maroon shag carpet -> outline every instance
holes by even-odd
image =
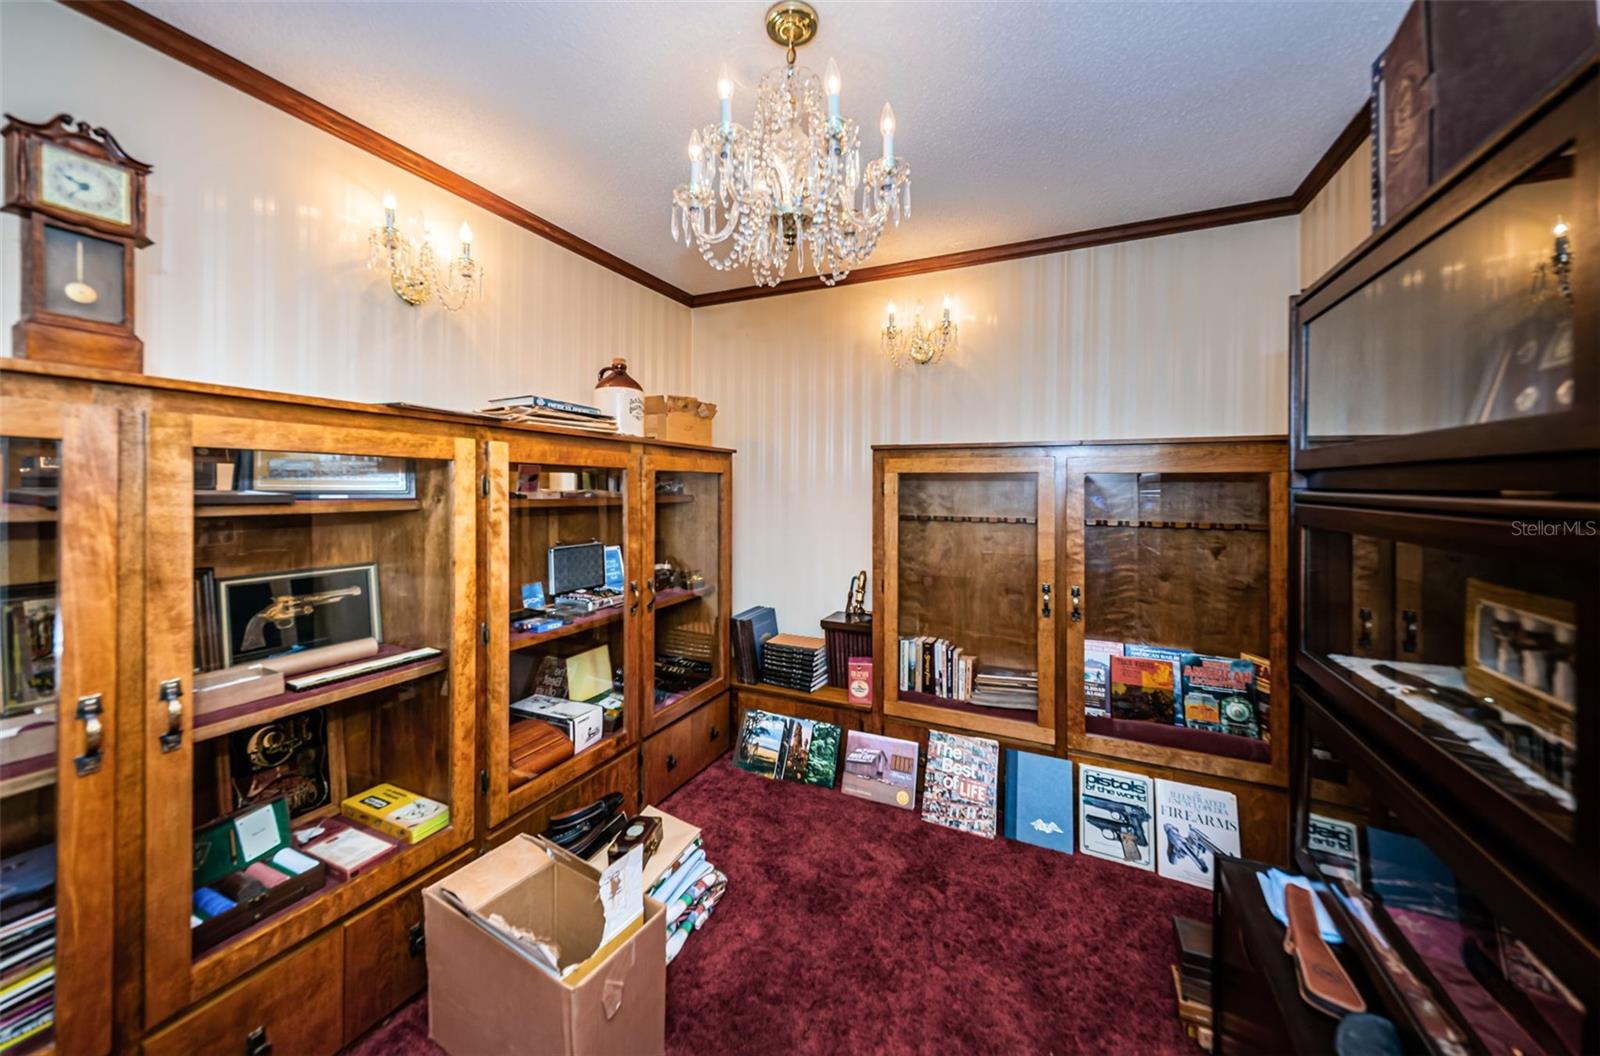
[[[694,934],[668,972],[667,1052],[681,1056],[760,1051],[827,1056],[844,1053],[1186,1053],[1196,1051],[1178,1024],[1170,967],[1176,956],[1172,916],[1210,917],[1206,892],[1109,862],[998,839],[991,841],[923,823],[917,813],[847,797],[835,790],[769,781],[736,770],[726,757],[662,804],[672,813],[702,828],[708,858],[730,878],[727,893],[703,930]],[[349,1050],[357,1056],[431,1056],[425,995],[395,1013]]]

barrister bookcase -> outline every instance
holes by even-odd
[[[880,446],[874,449],[874,563],[875,709],[871,720],[885,734],[923,741],[930,727],[996,739],[1005,746],[1224,789],[1238,796],[1244,854],[1270,862],[1286,862],[1289,717],[1280,673],[1287,666],[1288,450],[1283,436],[1139,441]],[[1132,654],[1143,648],[1248,661],[1257,683],[1254,712],[1208,728],[1107,705],[1108,648]],[[998,691],[966,686],[944,692],[900,684],[901,640],[939,640],[977,660],[977,679],[996,671]]]
[[[620,791],[629,810],[668,793],[727,750],[729,722],[731,451],[513,425],[474,415],[332,401],[12,360],[0,362],[5,473],[0,574],[10,666],[0,753],[0,854],[43,872],[29,933],[53,940],[55,1021],[16,1051],[337,1052],[426,985],[420,890],[490,844],[542,827],[551,814]],[[213,945],[190,941],[195,831],[281,792],[295,830],[337,825],[340,800],[384,781],[448,805],[450,824],[342,880],[334,878]],[[304,592],[380,640],[379,653],[437,649],[399,667],[225,706],[200,702],[195,679],[291,645],[316,646],[292,618],[243,619],[264,597]],[[511,773],[511,702],[530,692],[530,666],[587,652],[611,693],[612,724],[600,742],[542,773]],[[592,541],[619,548],[626,602],[542,635],[510,629],[525,584],[547,580],[550,547]],[[213,491],[219,452],[252,452],[234,484],[278,493],[272,501]],[[320,745],[280,766],[273,746]]]

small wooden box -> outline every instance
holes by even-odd
[[[873,656],[871,613],[866,613],[858,618],[852,618],[841,610],[820,621],[826,642],[828,673],[828,685],[837,688],[846,688],[848,684],[848,662],[851,657],[869,657]]]
[[[715,404],[705,403],[692,396],[645,396],[644,407],[644,434],[650,438],[709,446],[712,442],[712,422],[717,409]]]

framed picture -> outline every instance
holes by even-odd
[[[1576,696],[1576,607],[1573,603],[1470,578],[1466,582],[1465,657],[1465,682],[1474,693],[1493,698],[1497,705],[1569,744],[1574,743]]]
[[[54,583],[0,586],[0,658],[3,662],[3,701],[0,705],[0,714],[9,715],[24,713],[56,702],[56,650],[57,602]]]
[[[223,667],[284,653],[367,638],[382,640],[381,615],[377,564],[273,573],[218,580]]]
[[[415,498],[415,466],[413,460],[394,457],[262,450],[239,453],[246,488],[260,492],[278,492],[301,498]]]

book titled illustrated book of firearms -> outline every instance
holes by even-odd
[[[1168,660],[1156,658],[1112,655],[1110,659],[1110,680],[1109,709],[1113,718],[1153,722],[1166,725],[1173,725],[1175,709],[1176,685],[1174,679],[1175,665]]]
[[[1080,848],[1084,853],[1150,871],[1155,870],[1154,807],[1153,779],[1143,775],[1079,763],[1079,820]]]
[[[992,839],[996,836],[999,746],[995,740],[960,736],[933,729],[928,732],[927,760],[924,775],[922,817],[924,821]]]
[[[1213,888],[1217,854],[1238,856],[1240,852],[1240,823],[1236,796],[1231,792],[1164,779],[1156,779],[1158,857],[1157,870],[1161,876],[1208,889]]]

